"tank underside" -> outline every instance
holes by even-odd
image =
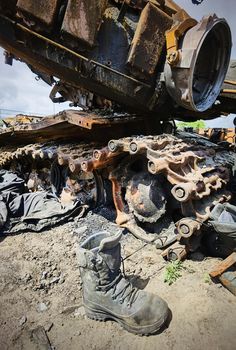
[[[231,36],[229,27],[226,21],[214,15],[204,17],[199,23],[172,1],[124,1],[106,0],[101,1],[91,0],[57,0],[51,1],[13,0],[7,2],[0,0],[0,44],[6,51],[6,62],[11,65],[14,58],[25,62],[34,73],[52,86],[51,99],[55,102],[71,101],[72,105],[90,109],[110,107],[137,114],[145,115],[156,120],[181,119],[195,120],[200,119],[209,119],[219,116],[222,112],[229,113],[235,110],[235,94],[229,92],[231,104],[229,105],[224,97],[219,97],[229,63],[231,47]]]

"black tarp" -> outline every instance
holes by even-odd
[[[27,230],[37,232],[68,220],[72,217],[84,214],[86,206],[82,205],[78,200],[71,202],[65,206],[62,205],[58,197],[51,193],[42,191],[29,193],[26,188],[24,180],[11,171],[0,170],[0,232],[5,233],[15,233]]]

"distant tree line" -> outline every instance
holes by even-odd
[[[177,123],[177,127],[180,129],[188,128],[199,129],[205,129],[206,127],[205,121],[201,120],[197,120],[199,121],[191,122],[179,122]]]

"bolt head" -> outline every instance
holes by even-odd
[[[117,146],[115,142],[114,141],[110,141],[109,144],[109,149],[113,152],[116,150]]]
[[[183,189],[179,188],[175,191],[176,197],[181,198],[183,198],[185,195],[185,191]]]
[[[184,224],[180,226],[180,229],[183,234],[188,234],[190,231],[189,227],[186,225]]]
[[[149,171],[152,173],[155,173],[156,169],[155,165],[151,160],[148,164]]]
[[[130,142],[130,149],[132,152],[136,152],[138,148],[136,143],[132,142],[131,144]]]

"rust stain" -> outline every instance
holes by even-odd
[[[48,1],[42,0],[33,1],[31,0],[18,0],[17,4],[17,8],[20,12],[19,11],[19,16],[26,18],[28,24],[30,19],[35,19],[39,21],[45,25],[50,27],[53,25],[57,12],[59,4],[59,0],[46,0]]]
[[[96,35],[101,24],[103,14],[108,4],[108,0],[99,0],[101,1],[93,0],[69,0],[68,3],[62,27],[63,32],[70,35],[76,39],[81,40],[92,47],[95,43]]]

